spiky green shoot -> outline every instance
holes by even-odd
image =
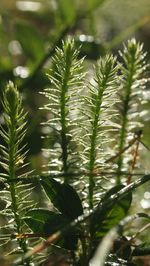
[[[100,169],[103,165],[104,161],[104,156],[105,158],[103,147],[105,141],[107,137],[107,133],[109,129],[109,122],[111,118],[113,110],[112,107],[114,103],[117,99],[116,94],[117,68],[116,63],[116,59],[111,55],[107,55],[105,58],[101,58],[98,63],[95,69],[95,75],[94,79],[90,85],[90,95],[85,97],[86,103],[83,108],[87,105],[86,115],[88,118],[86,125],[86,133],[82,142],[84,146],[84,154],[85,166],[89,173],[89,208],[92,209],[94,205],[94,190],[96,185],[95,180],[93,176],[94,171],[98,168]]]
[[[66,173],[73,168],[73,165],[76,157],[76,153],[75,144],[73,140],[74,134],[73,130],[76,122],[75,119],[75,115],[77,103],[77,94],[80,93],[80,89],[83,83],[83,79],[84,73],[82,73],[83,64],[83,60],[78,60],[78,51],[75,47],[74,40],[67,40],[63,45],[62,49],[58,48],[56,49],[56,53],[52,60],[53,66],[48,76],[51,82],[51,87],[45,90],[44,95],[49,99],[49,103],[43,107],[48,110],[52,118],[47,122],[47,126],[50,126],[55,133],[56,139],[54,144],[56,145],[55,152],[48,149],[44,151],[50,152],[51,161],[49,167],[53,168],[56,166],[55,170],[60,171]],[[64,178],[64,182],[68,183],[70,178],[66,175]]]
[[[14,220],[14,233],[21,234],[22,232],[23,224],[21,212],[22,210],[24,200],[22,196],[20,199],[20,195],[18,191],[19,190],[19,184],[16,184],[16,182],[12,182],[15,178],[23,177],[24,174],[21,174],[24,166],[25,166],[24,161],[26,156],[25,145],[23,145],[23,141],[26,131],[25,126],[26,128],[26,115],[24,112],[22,105],[22,101],[20,97],[17,89],[12,82],[9,82],[3,94],[2,104],[4,109],[4,120],[5,124],[0,129],[0,134],[3,140],[4,144],[0,146],[0,150],[2,155],[2,159],[0,165],[3,167],[4,171],[1,175],[1,180],[6,183],[6,189],[5,191],[9,198],[5,197],[5,200],[11,201],[11,209],[12,215],[10,215],[10,211],[9,207],[4,210],[4,214],[9,215],[10,218]],[[26,241],[22,240],[18,240],[21,250],[25,253],[27,250],[27,246]]]
[[[142,91],[146,84],[147,80],[142,77],[145,72],[146,68],[145,58],[146,54],[143,50],[143,45],[137,43],[135,39],[131,39],[133,40],[128,41],[128,45],[124,45],[124,51],[120,53],[123,63],[121,66],[121,73],[122,75],[120,96],[121,100],[120,109],[119,107],[120,115],[120,121],[121,127],[118,138],[119,142],[118,146],[118,150],[120,154],[117,161],[118,168],[117,183],[121,183],[120,174],[121,170],[125,170],[123,161],[125,157],[125,153],[122,154],[121,152],[127,144],[129,139],[137,130],[141,129],[142,124],[139,121],[139,108],[141,104],[142,100]],[[135,115],[138,119],[136,122]]]

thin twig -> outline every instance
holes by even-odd
[[[129,142],[129,144],[116,154],[105,161],[105,163],[108,163],[113,161],[127,150],[139,139],[139,134],[135,134],[134,138]]]
[[[141,139],[140,142],[149,152],[150,150],[150,149]]]
[[[131,164],[130,170],[129,171],[130,173],[127,179],[127,184],[130,184],[131,182],[132,175],[130,174],[132,174],[134,169],[135,169],[136,164],[138,155],[139,146],[142,134],[142,130],[141,130],[135,135],[137,136],[136,140],[135,144],[136,142],[135,148],[133,148],[133,158]]]
[[[100,176],[98,175],[107,176],[114,176],[119,172],[113,171],[100,171],[99,169],[99,171],[91,173],[87,172],[89,171],[84,171],[73,173],[75,172],[69,172],[67,173],[61,172],[57,174],[54,174],[50,173],[46,175],[40,175],[31,177],[19,178],[15,178],[8,181],[9,180],[6,180],[0,181],[0,186],[4,184],[8,184],[12,182],[19,182],[27,184],[29,183],[33,183],[35,182],[36,184],[45,178],[49,177],[50,178],[60,178],[66,176],[79,177],[84,175],[88,176],[89,174],[93,176]],[[143,176],[146,174],[141,172],[142,173],[132,173],[131,176]],[[131,173],[128,172],[122,171],[118,174],[127,176]],[[148,172],[147,174],[149,174]]]
[[[129,241],[130,242],[131,242],[140,234],[144,231],[148,229],[150,227],[150,223],[147,224],[141,228],[138,232],[135,232],[137,233],[133,235]]]
[[[139,147],[139,140],[137,140],[136,143],[135,150],[134,148],[133,155],[133,159],[131,165],[131,169],[129,171],[130,173],[127,179],[127,184],[130,184],[131,183],[131,179],[132,175],[131,175],[133,171],[135,168],[137,160]]]

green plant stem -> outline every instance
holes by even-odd
[[[96,158],[96,141],[98,125],[99,116],[100,108],[100,104],[98,100],[97,102],[95,114],[92,131],[91,141],[90,158],[89,166],[89,170],[91,173],[93,172]],[[90,174],[89,177],[89,208],[92,209],[93,207],[93,196],[95,184],[94,180],[93,175]]]
[[[92,130],[91,143],[90,152],[89,169],[90,173],[89,178],[89,208],[92,209],[93,207],[93,197],[95,184],[93,175],[92,174],[92,173],[94,169],[96,157],[96,142],[98,130],[98,125],[101,108],[103,92],[105,91],[107,82],[108,75],[107,74],[102,83],[99,79],[97,75],[98,81],[98,83],[99,89],[96,101],[95,111],[94,120],[92,124]]]
[[[132,61],[129,71],[129,76],[127,77],[127,81],[124,89],[126,92],[125,99],[123,103],[123,114],[122,125],[120,135],[119,141],[120,140],[119,144],[119,148],[118,148],[120,155],[117,162],[118,167],[117,171],[118,171],[116,183],[119,184],[121,183],[121,178],[120,173],[122,169],[123,161],[123,154],[121,154],[121,152],[124,148],[125,143],[126,139],[126,132],[128,121],[127,115],[128,115],[129,106],[131,91],[133,82],[134,68],[135,59],[133,56]]]
[[[67,161],[68,153],[68,146],[66,133],[67,131],[66,122],[65,107],[66,109],[65,95],[65,91],[66,90],[62,90],[61,97],[61,127],[62,125],[61,134],[61,140],[62,156],[62,160],[63,164],[62,171],[63,169],[64,173],[66,173],[68,169]],[[64,179],[65,184],[66,183],[68,182],[67,177],[64,178]],[[65,87],[63,88],[65,89]],[[66,87],[66,84],[65,85]]]
[[[60,101],[61,107],[60,105],[61,125],[61,140],[62,156],[62,160],[63,164],[62,171],[64,171],[64,173],[67,173],[68,169],[68,164],[67,160],[68,156],[68,148],[67,125],[66,117],[67,115],[67,105],[66,107],[67,100],[67,96],[66,94],[68,90],[68,83],[70,76],[71,59],[70,54],[70,50],[69,52],[70,46],[68,46],[68,51],[66,51],[66,61],[64,77],[63,76],[61,92]],[[69,179],[69,176],[66,175],[64,178],[64,182],[67,183],[68,183]]]
[[[10,118],[11,121],[10,126],[10,130],[9,135],[10,133],[9,148],[9,174],[11,174],[7,177],[10,179],[14,179],[15,177],[15,167],[16,169],[14,162],[14,158],[16,147],[15,148],[16,136],[16,122],[13,116],[13,114]],[[11,182],[10,187],[12,202],[12,210],[14,214],[15,218],[15,220],[17,228],[17,232],[20,233],[20,220],[18,214],[17,200],[16,195],[15,185],[12,183]]]
[[[16,169],[15,160],[16,152],[18,148],[18,144],[16,147],[17,137],[17,130],[16,123],[17,107],[16,110],[11,112],[10,115],[9,135],[9,141],[8,145],[9,155],[9,170],[8,181],[10,181],[15,178],[16,178]],[[14,215],[14,219],[16,224],[16,230],[18,234],[20,234],[22,233],[21,224],[21,220],[19,216],[17,198],[16,194],[17,196],[15,185],[15,183],[11,182],[10,183],[10,190],[12,206],[12,211]],[[18,239],[19,245],[20,247],[23,251],[25,253],[27,252],[27,248],[26,241],[23,239]],[[30,262],[27,259],[26,263]],[[25,264],[28,265],[30,264]]]

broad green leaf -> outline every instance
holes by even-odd
[[[69,225],[69,220],[61,214],[56,214],[52,216],[47,220],[47,221],[44,226],[44,232],[49,235],[50,235],[58,230],[60,230],[66,226],[68,223]],[[66,249],[73,250],[76,248],[76,245],[78,241],[79,235],[79,229],[77,228],[70,228],[72,229],[68,230],[66,234],[58,241],[59,245]]]
[[[39,60],[44,54],[44,42],[41,35],[38,32],[32,25],[20,23],[16,23],[15,27],[16,33],[16,37],[17,39],[20,43],[24,52],[30,60]]]
[[[93,217],[91,220],[90,229],[91,227],[91,234],[96,237],[101,237],[105,235],[111,228],[119,223],[119,221],[123,219],[126,215],[130,207],[132,199],[132,195],[133,194],[129,193],[127,195],[120,200],[117,200],[115,204],[109,208],[93,216]],[[112,196],[124,187],[123,185],[117,185],[108,191],[102,199],[101,198],[100,204],[102,204]]]
[[[60,214],[57,214],[51,211],[44,209],[34,209],[32,210],[31,210],[26,213],[26,218],[25,216],[24,220],[29,227],[31,228],[34,233],[47,233],[46,230],[45,225],[48,220],[52,219],[58,218]]]
[[[55,180],[50,178],[43,178],[45,179],[41,180],[41,183],[47,195],[56,208],[65,216],[69,219],[72,220],[83,214],[83,210],[81,202],[79,197],[75,190],[69,185],[67,184],[61,184]]]
[[[61,214],[59,213],[55,213],[48,210],[42,209],[34,209],[29,211],[26,215],[27,216],[24,220],[31,230],[36,234],[41,234],[41,236],[48,236],[65,227],[66,224],[69,224],[69,220]],[[58,241],[60,246],[67,249],[73,250],[77,247],[76,246],[79,236],[79,229],[77,228],[73,228],[69,230],[68,230],[67,234]]]

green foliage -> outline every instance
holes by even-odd
[[[121,42],[133,35],[140,40],[144,40],[144,47],[149,53],[149,38],[147,27],[149,20],[149,0],[138,0],[133,4],[131,0],[122,1],[90,0],[86,1],[80,0],[16,1],[5,0],[1,1],[0,10],[0,85],[3,105],[0,106],[0,125],[1,129],[0,146],[0,242],[9,244],[1,246],[1,254],[8,254],[3,261],[0,257],[0,265],[8,264],[21,265],[65,264],[83,266],[91,264],[96,249],[99,253],[97,265],[146,265],[146,259],[150,254],[148,238],[149,220],[145,220],[146,213],[142,215],[134,214],[140,221],[126,217],[128,212],[133,213],[148,205],[148,186],[136,191],[131,206],[131,198],[134,190],[149,180],[149,175],[144,176],[145,170],[149,169],[148,159],[149,133],[148,90],[146,84],[147,78],[145,56],[142,45],[133,39],[126,44],[123,51],[116,57],[111,56],[111,49],[117,55]],[[14,85],[8,83],[7,92],[2,90],[11,79],[17,86],[23,97],[23,104],[17,89]],[[36,199],[36,205],[32,206],[29,198],[33,182],[35,187],[31,196]],[[28,161],[36,171],[36,177],[29,172]],[[27,117],[23,111],[23,105],[28,113]],[[70,40],[60,43],[70,35]],[[109,81],[104,84],[107,73]],[[43,250],[50,244],[47,253]],[[30,150],[26,152],[26,141]],[[37,111],[39,106],[43,106],[42,110]],[[138,254],[142,262],[138,262]],[[86,60],[78,59],[85,56]],[[83,65],[87,72],[85,76]],[[44,138],[42,144],[41,134]],[[138,175],[143,176],[137,180]],[[38,242],[39,246],[33,246]],[[43,161],[45,165],[42,169]],[[141,202],[141,193],[143,197]],[[106,55],[109,50],[110,54]]]
[[[150,216],[144,213],[138,213],[134,215],[126,217],[122,220],[115,226],[111,228],[111,229],[104,237],[100,243],[94,255],[91,260],[91,264],[95,264],[100,263],[100,265],[111,265],[112,263],[116,263],[119,265],[135,265],[131,260],[132,243],[131,239],[133,238],[127,239],[126,237],[122,236],[118,238],[119,232],[121,235],[122,231],[123,227],[130,222],[138,218],[150,219]],[[111,249],[113,253],[109,253],[110,251]]]
[[[5,126],[1,126],[0,134],[3,139],[4,143],[0,145],[1,153],[1,160],[0,164],[4,170],[0,175],[1,182],[5,183],[5,187],[3,191],[1,191],[1,197],[6,203],[5,208],[1,211],[1,215],[7,216],[7,224],[3,227],[13,234],[21,234],[23,229],[24,223],[22,217],[25,213],[31,206],[31,202],[26,200],[29,195],[31,189],[31,185],[22,185],[19,183],[17,184],[11,181],[17,178],[26,178],[30,173],[25,171],[25,167],[28,165],[25,161],[27,152],[26,149],[26,144],[22,144],[26,133],[26,115],[24,112],[22,105],[22,101],[20,97],[17,89],[12,82],[9,82],[3,94],[3,100],[2,102],[4,110],[4,116]],[[20,248],[23,252],[27,252],[27,244],[25,240],[18,240]],[[6,241],[10,241],[9,237]],[[13,224],[11,223],[13,220]]]
[[[57,208],[59,212],[60,212],[70,220],[73,220],[79,216],[83,214],[83,210],[81,202],[78,195],[74,189],[69,185],[64,183],[65,184],[60,184],[60,183],[53,179],[47,178],[43,178],[45,179],[41,181],[41,183],[47,195],[53,204],[55,208]]]
[[[116,61],[111,54],[105,57],[100,59],[95,69],[95,76],[91,83],[89,87],[89,96],[85,96],[85,101],[83,102],[82,113],[84,114],[83,121],[83,129],[81,141],[83,148],[82,158],[83,162],[83,168],[89,172],[89,207],[93,209],[94,203],[93,194],[96,195],[94,190],[96,181],[92,174],[95,171],[100,170],[101,166],[104,168],[104,162],[106,154],[104,147],[106,141],[108,137],[108,132],[110,129],[110,122],[112,115],[115,115],[113,108],[113,103],[117,101],[116,91],[117,81],[117,72],[118,68],[116,65]],[[86,125],[84,124],[86,119],[87,121]],[[110,143],[112,141],[109,139]]]
[[[93,216],[91,221],[90,224],[91,230],[91,235],[99,238],[105,235],[111,228],[117,224],[126,216],[131,205],[132,197],[132,193],[130,193],[125,196],[125,197],[118,201],[116,201],[114,205],[109,208],[107,208],[101,213],[96,214],[98,215]],[[125,186],[119,185],[110,189],[101,200],[100,203],[101,204],[109,199],[113,195]]]
[[[128,145],[129,139],[133,138],[135,133],[142,129],[143,125],[139,118],[139,113],[141,109],[142,101],[142,94],[145,87],[146,81],[144,78],[144,74],[146,71],[147,66],[145,60],[146,53],[143,50],[143,45],[136,43],[135,39],[132,39],[127,46],[124,46],[124,51],[119,53],[124,63],[121,65],[122,81],[120,91],[120,95],[121,101],[119,106],[120,116],[120,121],[117,122],[120,124],[119,134],[119,138],[118,149],[120,153],[124,148],[124,147]],[[123,169],[129,169],[124,165],[124,161],[123,161],[125,154],[120,154],[117,160],[118,172],[119,172]],[[122,182],[121,181],[118,173],[118,183]],[[128,160],[130,159],[130,155],[127,151]]]
[[[42,237],[42,235],[45,236],[49,234],[49,235],[53,233],[60,228],[65,225],[66,222],[68,222],[61,214],[57,213],[44,209],[33,209],[26,213],[27,217],[24,219],[27,224],[32,230],[35,234],[36,233],[38,232]]]
[[[62,48],[57,47],[52,60],[52,65],[48,75],[50,86],[42,92],[47,101],[42,108],[42,112],[47,112],[46,121],[42,123],[43,132],[47,132],[44,137],[44,145],[43,154],[47,160],[42,173],[37,177],[30,178],[30,172],[26,172],[26,147],[23,143],[26,132],[26,118],[22,106],[22,101],[17,90],[13,83],[9,83],[3,94],[4,121],[5,125],[1,127],[0,133],[5,143],[0,146],[2,155],[1,165],[4,171],[1,175],[1,181],[6,190],[2,188],[2,195],[7,191],[8,195],[1,198],[9,206],[0,212],[13,219],[13,225],[15,229],[10,231],[17,240],[23,254],[27,251],[27,243],[26,238],[48,238],[46,242],[32,249],[21,260],[22,265],[30,265],[32,260],[31,255],[40,252],[55,241],[62,253],[63,248],[70,253],[70,264],[83,266],[88,265],[100,241],[101,265],[108,265],[112,262],[125,265],[131,260],[131,242],[130,251],[124,249],[124,256],[109,248],[119,234],[125,239],[124,234],[130,234],[130,230],[124,231],[125,225],[135,219],[126,217],[130,208],[132,199],[132,193],[136,188],[149,180],[149,174],[131,183],[131,178],[121,178],[126,174],[131,176],[136,166],[138,145],[141,138],[135,137],[136,131],[141,129],[141,125],[134,117],[140,113],[139,105],[140,101],[139,97],[147,81],[144,77],[146,68],[145,57],[142,46],[133,39],[129,41],[121,53],[122,63],[118,62],[116,57],[110,54],[100,58],[93,70],[87,78],[83,70],[84,59],[79,59],[80,50],[75,47],[75,42],[71,38],[62,43]],[[26,200],[30,186],[23,184],[35,179],[42,188],[46,197],[44,202],[48,208],[31,206]],[[136,153],[132,155],[129,147],[136,144]],[[131,157],[125,167],[124,163],[128,153]],[[115,253],[105,260],[110,251]],[[135,214],[134,218],[147,216]],[[14,265],[20,265],[20,258]],[[51,254],[54,247],[50,247]],[[148,223],[143,230],[148,228]],[[132,145],[130,142],[132,136]],[[129,173],[126,171],[130,168]],[[9,219],[8,228],[10,223]]]
[[[79,216],[83,214],[83,210],[81,202],[76,192],[70,185],[66,184],[61,184],[55,180],[45,177],[41,182],[42,185],[49,199],[50,199],[54,206],[59,212],[57,213],[43,209],[34,209],[28,212],[26,215],[25,221],[28,225],[33,231],[35,234],[38,231],[41,236],[47,236],[55,232],[63,227],[71,221],[72,221]],[[75,249],[79,236],[79,227],[75,228],[72,228],[65,236],[63,240],[60,245],[68,249]]]
[[[134,250],[132,254],[134,256],[149,256],[150,252],[150,243],[149,242],[145,242],[137,246]]]
[[[51,154],[51,160],[49,166],[51,170],[68,172],[70,168],[73,169],[73,165],[78,163],[75,161],[78,159],[77,154],[76,147],[74,142],[74,138],[75,132],[73,131],[73,127],[76,122],[75,114],[74,113],[77,105],[78,97],[77,97],[81,90],[83,83],[83,79],[84,75],[82,72],[83,64],[83,60],[76,60],[79,53],[77,49],[74,49],[74,41],[69,40],[63,44],[63,49],[56,48],[56,53],[52,60],[53,64],[53,67],[48,75],[49,78],[52,85],[50,88],[46,89],[43,94],[49,99],[49,103],[44,106],[44,110],[49,110],[52,116],[48,122],[44,124],[52,128],[54,132],[53,136],[58,139],[58,143],[56,147],[51,149],[45,149],[45,153],[46,152]],[[69,176],[64,176],[64,181],[68,182]],[[57,154],[60,153],[60,156]]]

